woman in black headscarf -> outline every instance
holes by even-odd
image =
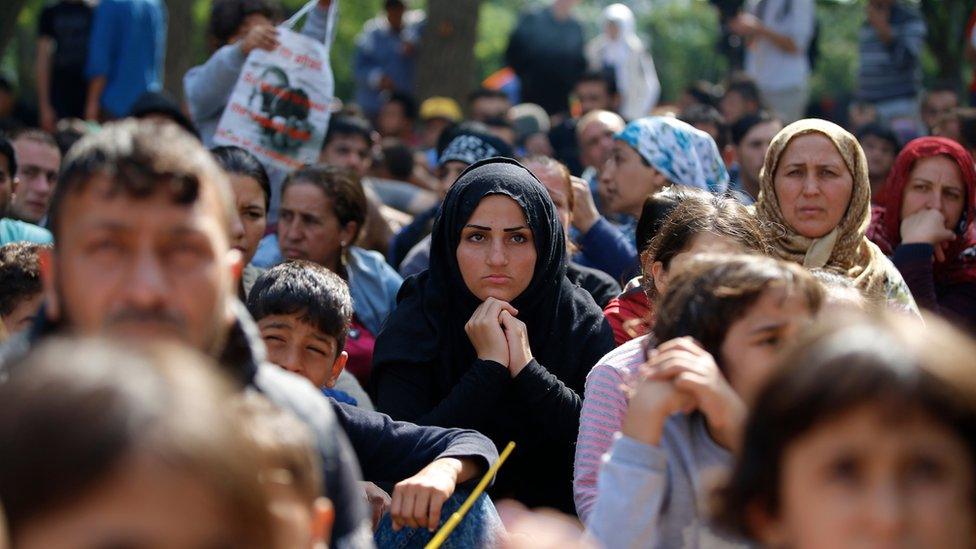
[[[496,480],[494,495],[516,498],[529,506],[549,506],[573,513],[572,464],[585,378],[594,363],[613,348],[612,331],[592,298],[566,278],[567,263],[564,236],[547,190],[529,171],[512,159],[493,158],[471,165],[450,189],[433,228],[430,269],[406,281],[400,293],[399,303],[377,337],[374,358],[374,389],[377,408],[397,419],[429,425],[472,428],[489,436],[500,448],[514,439],[517,449]]]

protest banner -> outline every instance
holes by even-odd
[[[334,88],[334,79],[329,60],[327,45],[282,26],[278,28],[279,47],[272,51],[255,49],[248,57],[218,125],[214,140],[218,145],[235,145],[251,151],[266,167],[287,172],[306,164],[316,162],[328,127]]]

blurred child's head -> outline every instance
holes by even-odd
[[[783,344],[798,333],[819,311],[823,298],[823,288],[808,272],[798,265],[763,256],[747,255],[700,255],[691,258],[675,272],[666,292],[658,304],[654,333],[657,341],[663,342],[680,337],[691,337],[711,354],[735,391],[749,404],[767,377]]]
[[[113,341],[55,340],[35,349],[26,359],[13,365],[10,379],[0,387],[0,498],[6,511],[13,546],[25,549],[128,547],[235,547],[261,549],[272,546],[271,522],[253,454],[227,404],[234,390],[209,359],[181,347],[161,346],[135,350]]]
[[[324,267],[307,261],[290,261],[276,266],[261,275],[253,286],[247,300],[247,307],[257,323],[268,351],[268,358],[274,364],[305,377],[318,387],[333,387],[348,358],[347,353],[343,350],[353,314],[352,302],[348,287],[340,277]]]
[[[757,399],[746,426],[742,454],[729,482],[717,499],[720,522],[736,532],[774,547],[911,547],[972,548],[976,539],[976,372],[973,368],[976,344],[942,320],[928,318],[925,325],[907,318],[887,316],[869,318],[864,314],[831,319],[805,335],[782,359]]]
[[[43,300],[38,251],[46,246],[24,242],[18,242],[0,246],[0,315],[7,332],[11,334],[28,329]]]
[[[642,215],[664,215],[663,221],[658,221],[658,226],[643,252],[641,258],[645,289],[652,303],[667,290],[670,270],[695,254],[706,253],[719,253],[768,252],[768,240],[761,226],[743,205],[733,198],[715,195],[694,189],[679,189],[664,192],[664,199],[671,193],[676,193],[676,205],[667,213],[654,214],[649,212],[646,201]]]
[[[329,539],[334,513],[331,503],[322,493],[323,483],[321,465],[313,437],[306,426],[290,413],[278,407],[261,395],[253,392],[248,392],[235,399],[234,410],[241,423],[245,436],[254,444],[260,469],[259,477],[266,494],[276,533],[276,547],[297,549],[318,547]]]
[[[863,311],[867,309],[867,302],[863,295],[852,279],[833,272],[818,268],[810,270],[811,274],[820,282],[824,290],[824,309],[851,309]]]

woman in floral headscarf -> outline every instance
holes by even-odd
[[[636,225],[647,197],[668,186],[679,185],[720,193],[728,187],[729,177],[717,146],[711,136],[673,117],[653,116],[631,121],[615,138],[612,155],[600,172],[601,184],[606,186],[607,207],[610,211],[628,216],[628,223],[620,226],[617,235],[612,234],[614,227],[601,218],[589,228],[580,227],[583,235],[579,242],[585,256],[580,262],[604,271],[618,279],[623,275],[632,275],[636,269],[638,251],[635,244]],[[614,245],[623,239],[627,246]]]
[[[799,263],[808,268],[819,268],[851,278],[870,304],[877,307],[884,305],[917,313],[913,297],[899,272],[881,250],[865,236],[870,222],[870,186],[865,156],[855,137],[839,126],[820,119],[806,119],[792,123],[777,134],[770,145],[760,175],[760,194],[756,203],[756,215],[762,221],[781,226],[782,230],[772,236],[774,251],[781,258]]]
[[[957,142],[941,137],[924,137],[911,141],[899,155],[880,193],[869,235],[882,251],[891,256],[920,306],[967,322],[972,331],[976,326],[976,184],[976,172],[971,155]]]

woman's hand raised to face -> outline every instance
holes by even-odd
[[[509,360],[509,371],[512,377],[516,377],[533,358],[529,344],[529,340],[525,324],[514,316],[507,310],[502,310],[499,317],[508,344]]]
[[[956,235],[951,231],[945,228],[945,218],[940,210],[933,209],[922,209],[902,219],[900,230],[903,244],[926,243],[933,245],[935,249],[935,257],[938,262],[945,261],[945,249],[947,244],[955,239]]]
[[[475,350],[479,359],[494,361],[509,369],[510,360],[509,345],[502,327],[500,316],[503,310],[513,316],[518,311],[508,303],[494,298],[488,297],[474,312],[465,326],[465,331]]]
[[[690,396],[696,409],[704,414],[713,438],[726,449],[735,450],[745,421],[747,410],[743,401],[730,385],[718,367],[713,357],[691,338],[681,337],[665,342],[659,346],[644,368],[645,381],[669,382],[678,391]]]

